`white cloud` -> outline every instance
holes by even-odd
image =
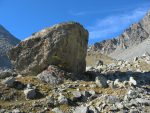
[[[110,9],[98,10],[85,10],[81,11],[77,12],[79,11],[70,10],[68,13],[73,16],[82,16],[89,15],[98,14],[96,15],[100,14],[113,13],[114,13],[122,11],[133,10],[133,8],[140,7],[138,6],[143,7],[145,7],[146,10],[147,6],[148,8],[150,4],[148,3],[150,2],[145,2],[147,3],[140,4],[136,4],[133,6],[124,7],[120,8],[116,7],[111,9],[110,11]]]
[[[137,9],[129,13],[120,14],[116,15],[112,15],[105,18],[101,20],[98,20],[95,24],[95,25],[88,27],[90,36],[90,39],[107,38],[113,38],[114,34],[117,34],[121,32],[125,29],[130,25],[135,22],[137,22],[146,14],[147,10],[146,9],[142,9],[140,8],[138,9]]]
[[[90,11],[83,11],[77,12],[70,10],[69,13],[70,15],[75,16],[81,16],[90,15],[97,14],[108,13],[112,12],[110,13],[115,12],[117,12],[121,10],[128,10],[132,8],[129,7],[127,8],[116,8],[109,10],[104,10],[94,11],[96,10]]]

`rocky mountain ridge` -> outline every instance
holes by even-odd
[[[95,43],[95,44],[89,47],[89,51],[98,51],[103,54],[105,54],[113,58],[118,59],[129,59],[140,55],[140,56],[146,52],[150,52],[148,48],[147,50],[146,47],[142,49],[138,48],[135,49],[133,50],[134,54],[135,55],[128,55],[130,54],[129,50],[134,48],[140,44],[144,45],[145,44],[141,44],[150,38],[150,10],[143,19],[138,23],[133,24],[127,29],[126,29],[124,33],[123,33],[119,36],[113,39],[105,40],[99,43]],[[137,51],[141,51],[140,53],[134,52],[137,49],[139,50]],[[126,51],[126,54],[123,53]]]
[[[20,40],[19,40],[13,36],[13,35],[8,32],[10,31],[7,31],[1,24],[0,27],[0,68],[10,68],[11,64],[10,61],[7,56],[7,52],[14,46],[20,42]]]

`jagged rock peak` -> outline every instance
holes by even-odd
[[[124,31],[121,35],[113,39],[106,40],[98,43],[96,43],[90,47],[88,51],[98,51],[104,54],[106,54],[116,59],[124,59],[126,57],[126,59],[129,59],[131,57],[139,56],[143,54],[145,51],[150,51],[146,49],[148,48],[146,47],[141,50],[141,47],[139,47],[139,51],[136,52],[131,56],[126,56],[128,57],[125,56],[131,53],[126,52],[126,54],[122,54],[125,50],[126,51],[130,50],[136,47],[146,41],[150,38],[150,10],[146,15],[140,22],[132,24],[129,28]],[[123,55],[124,58],[121,58],[122,56]],[[138,52],[140,51],[144,51],[143,52]],[[135,51],[134,49],[133,51]]]

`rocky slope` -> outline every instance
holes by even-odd
[[[87,45],[87,31],[80,24],[73,22],[67,23],[59,24],[51,28],[49,28],[35,34],[28,39],[22,42],[11,51],[17,50],[17,53],[11,53],[11,57],[16,63],[13,64],[16,66],[21,66],[25,69],[27,68],[31,71],[36,71],[29,67],[38,66],[38,75],[34,76],[29,73],[21,76],[20,71],[14,72],[15,74],[10,74],[11,72],[3,74],[3,78],[0,77],[0,113],[4,113],[8,112],[15,113],[30,113],[28,112],[37,113],[150,113],[150,55],[147,53],[141,57],[137,57],[131,60],[130,62],[121,60],[119,61],[103,56],[101,58],[97,52],[93,53],[88,52],[89,56],[87,60],[94,56],[94,60],[91,60],[85,71],[85,57]],[[49,56],[53,55],[53,53],[57,53],[63,61],[67,61],[67,63],[71,66],[66,69],[66,65],[58,65],[63,63],[61,62],[55,63],[55,65],[48,62],[44,70],[42,66],[37,65],[40,63],[47,58],[46,63],[49,57],[43,57],[44,55]],[[72,71],[68,71],[68,69],[77,70],[81,68],[83,68],[83,70],[76,74]],[[67,48],[64,59],[63,54],[58,54],[63,52],[59,51],[65,49]],[[51,49],[48,47],[52,42],[55,42]],[[96,62],[96,65],[91,66],[91,62]],[[75,59],[79,55],[83,56],[77,59]],[[55,40],[50,42],[49,40]],[[54,51],[48,52],[54,49]],[[84,62],[80,62],[81,59]],[[64,43],[67,41],[69,43]],[[76,45],[74,49],[74,44]],[[51,59],[55,61],[55,59]],[[8,73],[10,76],[8,77]]]
[[[145,43],[148,43],[149,45],[150,33],[150,10],[145,17],[138,23],[136,23],[132,25],[127,29],[126,28],[125,32],[120,35],[120,36],[113,39],[106,40],[99,43],[95,43],[93,46],[89,47],[89,50],[94,51],[99,51],[101,53],[106,54],[111,57],[117,59],[124,59],[126,60],[132,58],[136,56],[140,56],[146,52],[149,52],[148,46],[145,46]]]
[[[6,55],[9,50],[14,46],[19,43],[19,40],[16,38],[11,34],[1,25],[0,26],[0,68],[7,68],[11,66],[10,61],[8,59],[7,55]]]
[[[41,81],[35,76],[23,76],[19,75],[15,77],[11,77],[4,79],[0,79],[0,112],[3,113],[7,112],[22,113],[34,112],[37,113],[97,113],[118,113],[122,112],[131,113],[149,113],[150,111],[150,57],[147,53],[146,56],[138,57],[130,62],[120,61],[104,65],[101,64],[87,69],[86,73],[84,73],[84,78],[76,80],[66,79],[64,78],[62,82],[57,85],[52,85],[45,82]],[[63,71],[58,69],[50,71],[56,74],[63,73]],[[44,78],[47,80],[52,79],[50,80],[56,81],[52,78]],[[56,68],[56,66],[51,66],[51,68]]]

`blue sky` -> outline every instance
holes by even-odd
[[[22,40],[29,36],[33,33],[38,31],[46,27],[48,27],[58,23],[69,21],[75,21],[79,22],[87,29],[88,29],[90,35],[89,44],[91,44],[95,42],[98,42],[102,40],[115,37],[122,33],[128,26],[135,22],[138,22],[147,12],[150,8],[150,0],[0,0],[0,24],[1,24],[13,34],[13,35]]]

